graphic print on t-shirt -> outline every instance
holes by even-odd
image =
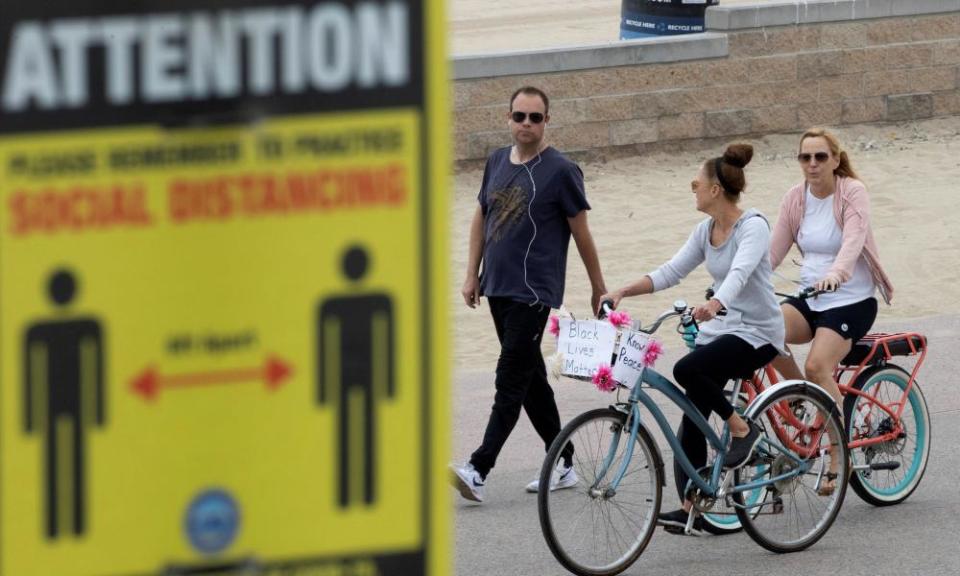
[[[512,227],[521,221],[527,201],[526,191],[520,186],[516,184],[510,187],[493,191],[490,195],[490,213],[492,220],[490,231],[490,237],[495,242],[500,241]]]

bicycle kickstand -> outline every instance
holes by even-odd
[[[691,507],[688,516],[684,530],[685,535],[690,536],[700,536],[699,532],[693,530],[694,521],[699,513],[695,507]]]

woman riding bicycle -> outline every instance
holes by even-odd
[[[877,314],[877,302],[874,295],[877,288],[888,305],[894,289],[878,261],[877,248],[870,224],[870,205],[867,190],[852,168],[849,158],[834,135],[823,129],[810,129],[801,138],[798,158],[805,180],[791,188],[784,197],[772,235],[770,257],[772,267],[776,269],[795,242],[802,254],[801,283],[828,292],[812,300],[790,299],[782,306],[788,344],[812,343],[805,365],[806,378],[827,390],[839,404],[842,398],[833,374],[834,369],[855,343],[869,331]],[[775,368],[786,378],[803,378],[792,356],[782,356],[774,361]]]
[[[877,248],[870,224],[870,205],[867,190],[852,168],[849,158],[834,135],[823,129],[810,129],[801,136],[798,159],[805,179],[789,190],[783,200],[771,240],[770,261],[775,270],[795,243],[803,257],[800,276],[803,285],[828,292],[813,299],[790,298],[782,307],[788,345],[812,342],[804,367],[805,377],[825,389],[842,407],[842,396],[833,375],[835,367],[870,329],[877,315],[877,302],[874,294],[878,290],[888,305],[894,289],[878,261]],[[773,366],[785,379],[805,378],[791,355],[774,359]]]
[[[737,205],[746,184],[743,168],[750,162],[754,149],[748,144],[731,144],[722,156],[706,161],[691,184],[696,200],[696,209],[710,216],[694,229],[684,246],[669,261],[641,279],[604,296],[601,300],[612,300],[616,308],[624,297],[653,293],[675,285],[704,261],[714,281],[712,299],[694,310],[693,318],[701,324],[695,348],[674,365],[674,378],[705,417],[713,410],[728,423],[732,441],[723,466],[737,468],[747,462],[761,437],[757,427],[740,417],[722,392],[727,381],[750,373],[769,362],[784,348],[784,324],[774,294],[769,256],[770,228],[766,218],[756,210],[743,210]],[[685,417],[681,444],[691,463],[698,468],[705,466],[707,457],[705,438],[699,428]],[[692,503],[686,499],[681,509],[659,515],[659,522],[670,532],[683,533]],[[694,521],[694,529],[699,529],[701,518]],[[727,314],[717,316],[724,308]]]

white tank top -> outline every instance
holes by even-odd
[[[797,243],[803,255],[803,264],[801,270],[801,280],[804,286],[812,286],[826,276],[833,264],[842,244],[842,231],[837,223],[833,210],[833,195],[823,199],[815,197],[808,186],[805,193],[805,211],[798,235]],[[836,292],[821,295],[814,299],[807,300],[810,310],[820,311],[856,303],[873,296],[875,292],[874,282],[865,259],[861,256],[858,260],[851,278],[846,282],[842,283]]]

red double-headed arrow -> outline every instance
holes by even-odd
[[[274,390],[282,386],[292,373],[292,367],[276,356],[271,356],[266,358],[262,366],[215,371],[167,375],[160,374],[155,367],[149,367],[130,382],[132,391],[149,401],[155,400],[162,389],[183,389],[217,385],[226,385],[258,382],[262,382],[268,390]]]

